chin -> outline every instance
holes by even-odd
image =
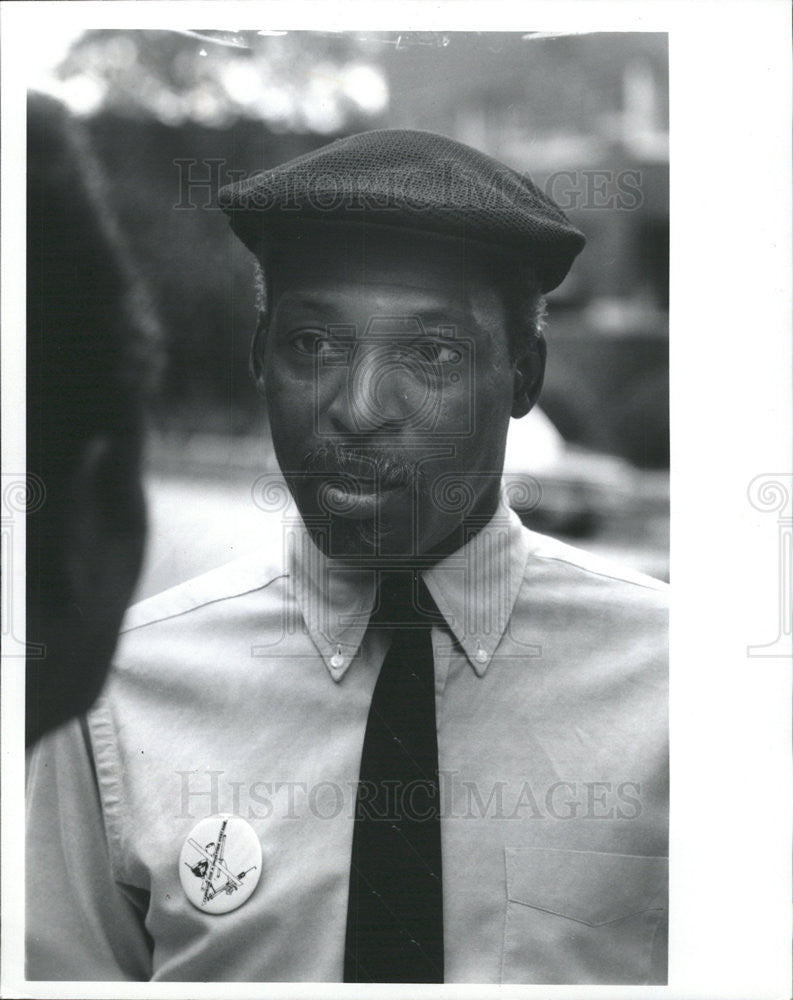
[[[331,558],[351,560],[359,559],[369,561],[377,557],[381,549],[383,534],[375,519],[349,519],[337,518],[331,524],[329,532],[323,536],[323,551]]]

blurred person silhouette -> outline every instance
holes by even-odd
[[[71,717],[90,708],[101,688],[116,643],[119,625],[139,573],[145,537],[145,511],[140,468],[144,396],[156,369],[158,330],[154,315],[122,242],[104,194],[99,169],[79,124],[53,98],[33,93],[28,96],[27,249],[27,469],[39,482],[45,501],[27,518],[27,642],[43,647],[41,655],[28,655],[26,678],[26,740],[29,745]]]

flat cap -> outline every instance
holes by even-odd
[[[560,285],[585,242],[585,236],[571,224],[563,211],[526,176],[471,147],[424,130],[373,130],[343,138],[279,166],[219,189],[219,206],[228,214],[233,231],[254,253],[267,232],[287,232],[291,219],[328,219],[377,224],[447,235],[486,243],[533,267],[544,293]]]

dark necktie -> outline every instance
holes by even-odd
[[[430,632],[433,622],[443,621],[418,573],[406,572],[385,580],[379,590],[379,604],[369,627],[393,627],[393,639],[376,682],[364,737],[353,834],[344,969],[344,982],[391,982],[442,983],[444,978],[440,816],[434,674]]]

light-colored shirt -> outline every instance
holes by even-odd
[[[254,553],[131,608],[106,690],[87,718],[71,722],[39,744],[30,763],[28,794],[28,978],[35,979],[273,981],[341,981],[356,784],[369,702],[391,636],[367,626],[375,592],[371,570],[351,570],[322,556],[296,517],[284,520],[283,545]],[[447,624],[432,628],[441,786],[445,976],[447,983],[657,983],[665,981],[667,886],[667,586],[525,529],[503,500],[494,518],[466,544],[422,575]],[[179,874],[180,851],[199,819],[223,813],[239,815],[255,830],[262,848],[262,872],[250,899],[227,914],[204,913],[187,899]]]

